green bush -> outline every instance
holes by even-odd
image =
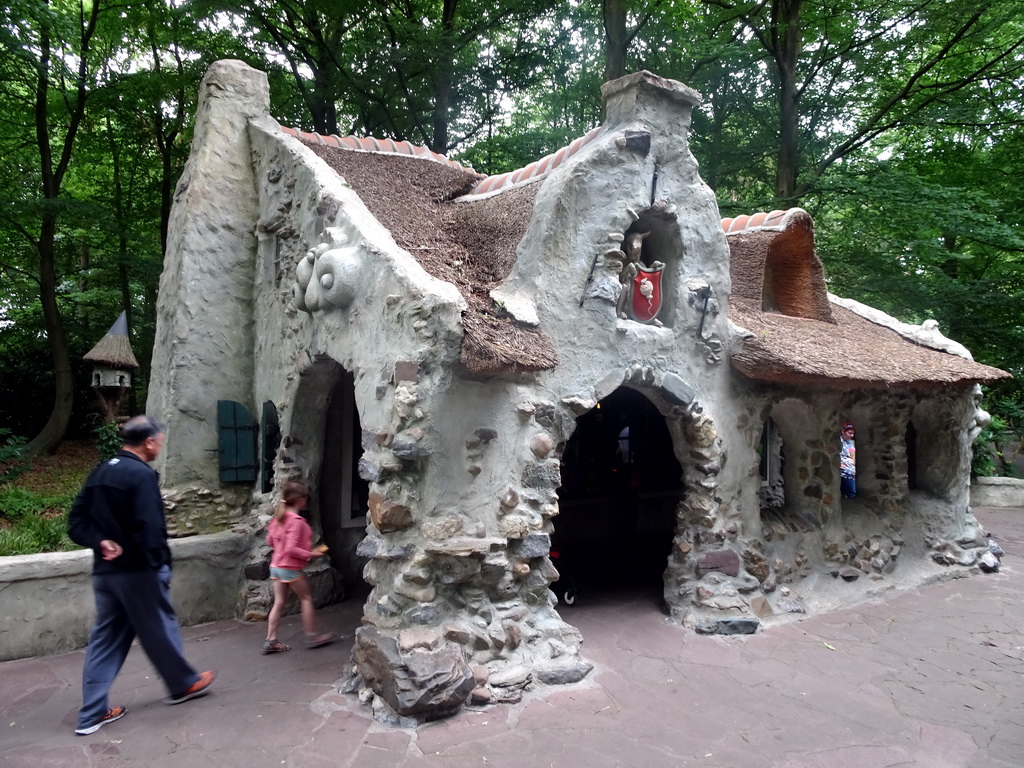
[[[1003,452],[1000,438],[1007,433],[1007,424],[1002,418],[994,415],[990,424],[983,428],[973,445],[971,472],[972,477],[988,477],[1000,475],[1009,475],[1012,471],[1012,462],[1007,459]]]
[[[42,496],[26,489],[3,485],[0,489],[0,518],[7,523],[0,528],[0,556],[29,554],[71,550],[80,548],[67,537],[67,524],[68,514],[75,495],[71,493],[57,496]]]
[[[43,496],[29,490],[14,486],[0,486],[0,515],[12,522],[25,517],[69,510],[76,494],[70,493],[54,496]]]
[[[27,441],[22,437],[14,435],[7,429],[0,428],[0,484],[11,482],[28,468],[28,463],[25,451]]]
[[[31,514],[45,511],[47,507],[39,496],[33,492],[22,488],[6,486],[0,488],[0,515],[13,522]]]
[[[67,511],[57,515],[29,515],[21,519],[10,529],[0,529],[0,556],[19,555],[73,550],[81,548],[67,537]]]
[[[100,456],[100,462],[106,461],[115,456],[120,449],[122,444],[121,435],[121,429],[119,424],[115,422],[107,422],[100,425],[96,430],[96,436],[97,446]]]

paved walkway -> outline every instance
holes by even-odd
[[[466,766],[557,767],[881,768],[885,766],[932,768],[1021,768],[1024,759],[1024,510],[976,510],[980,519],[1007,552],[1001,573],[946,581],[824,615],[813,616],[746,637],[705,637],[666,623],[653,601],[606,594],[565,609],[565,618],[581,629],[594,671],[579,687],[542,689],[519,704],[466,710],[458,717],[412,729],[389,729],[377,724],[353,698],[339,693],[335,682],[343,677],[361,607],[357,600],[320,612],[324,627],[344,634],[342,643],[263,657],[258,653],[265,627],[226,620],[184,631],[188,656],[199,669],[218,668],[219,680],[211,695],[173,708],[160,703],[164,693],[142,652],[134,649],[114,688],[113,703],[127,706],[129,715],[85,738],[73,735],[83,653],[0,663],[0,766],[11,768],[62,766],[229,768],[358,766],[462,768]],[[282,638],[299,640],[298,618],[286,619]]]

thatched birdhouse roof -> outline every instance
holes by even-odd
[[[126,313],[122,312],[118,318],[108,331],[95,347],[83,356],[84,360],[120,369],[131,369],[140,367],[131,348],[128,332]]]

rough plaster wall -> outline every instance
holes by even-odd
[[[257,356],[255,402],[272,398],[281,412],[282,434],[300,439],[287,450],[290,470],[315,480],[323,445],[314,424],[325,403],[296,401],[297,380],[319,355],[338,361],[355,375],[357,404],[365,434],[364,467],[383,506],[410,509],[411,517],[381,538],[372,527],[366,578],[375,586],[366,613],[380,627],[392,630],[418,623],[454,622],[445,632],[468,641],[476,662],[572,658],[577,635],[553,612],[547,586],[554,574],[546,554],[559,481],[557,447],[572,434],[574,419],[624,382],[646,392],[662,409],[676,434],[690,432],[717,446],[714,411],[733,409],[720,354],[725,328],[717,313],[728,297],[727,253],[712,192],[701,182],[685,143],[689,108],[671,112],[666,125],[629,124],[652,133],[652,152],[644,157],[621,147],[619,126],[545,181],[521,252],[520,273],[508,282],[513,291],[524,285],[540,309],[542,327],[557,341],[561,363],[552,373],[485,382],[453,375],[461,333],[458,316],[462,305],[452,287],[429,279],[368,215],[360,202],[301,145],[254,121],[251,133],[261,190],[260,229],[265,270],[279,254],[281,273],[256,277]],[[682,256],[671,260],[667,303],[675,309],[670,327],[660,328],[618,321],[612,302],[591,296],[582,310],[578,304],[592,261],[610,247],[609,233],[623,233],[633,220],[630,212],[648,208],[655,161],[659,164],[658,198],[676,205],[665,241],[681,242]],[[303,313],[288,292],[295,262],[322,241],[337,251],[353,251],[361,264],[350,304]],[[699,342],[700,308],[691,281],[713,285],[711,308]],[[396,362],[416,363],[417,375],[399,383],[392,374]],[[695,513],[708,527],[718,524],[710,491],[706,507]],[[726,469],[715,447],[712,472],[741,473],[745,469]],[[692,469],[699,459],[682,457]],[[464,624],[469,609],[476,623]]]
[[[385,427],[391,419],[390,404],[375,398],[376,384],[396,360],[422,361],[436,367],[451,363],[454,343],[460,336],[460,314],[465,305],[456,288],[429,276],[410,255],[400,249],[352,191],[319,158],[293,138],[277,133],[273,121],[256,121],[251,130],[257,174],[261,181],[259,229],[263,237],[281,236],[280,270],[276,276],[263,271],[256,281],[255,324],[259,365],[254,373],[254,396],[257,401],[271,398],[282,412],[283,433],[287,434],[285,415],[294,395],[295,376],[323,355],[335,360],[355,375],[361,413],[368,428]],[[356,296],[347,311],[322,311],[312,316],[297,309],[294,291],[296,264],[319,243],[329,243],[352,250],[361,263]]]
[[[918,434],[917,477],[919,491],[914,496],[911,507],[927,540],[933,542],[942,539],[959,540],[978,527],[977,521],[969,511],[970,495],[970,470],[972,451],[968,430],[976,409],[975,397],[971,391],[946,390],[930,394],[913,409],[912,418]]]
[[[747,533],[757,515],[742,499],[751,462],[757,460],[738,427],[740,409],[721,353],[729,332],[721,312],[729,295],[728,253],[714,196],[700,178],[687,144],[690,104],[663,98],[643,89],[609,102],[607,131],[545,180],[536,198],[534,216],[519,249],[518,263],[498,295],[532,299],[541,327],[553,338],[561,361],[556,369],[537,376],[534,386],[521,385],[526,402],[552,404],[567,424],[549,433],[557,443],[570,437],[574,419],[621,384],[643,391],[666,417],[688,485],[677,520],[677,546],[666,573],[665,598],[674,609],[689,601],[694,553],[703,541],[733,540]],[[635,220],[652,206],[651,191],[657,165],[656,203],[665,216],[665,241],[679,240],[680,252],[666,255],[665,304],[674,311],[663,328],[617,319],[614,303],[619,284],[616,261],[603,257]],[[505,414],[491,410],[490,424],[515,436],[520,445],[494,449],[510,467],[505,474],[512,488],[524,493],[515,469],[531,459],[507,405]],[[625,140],[626,131],[650,133],[650,152],[632,151]],[[702,303],[696,292],[705,285],[711,288],[708,314],[701,328]],[[593,283],[586,289],[587,274],[596,260]],[[489,493],[501,496],[498,478]],[[756,501],[756,488],[747,495]],[[557,530],[558,517],[549,522]]]
[[[762,618],[770,615],[765,598],[782,610],[827,610],[861,595],[859,588],[820,578],[825,573],[852,579],[863,573],[906,585],[935,574],[928,553],[933,546],[962,566],[980,556],[967,550],[984,545],[983,534],[962,500],[970,459],[967,428],[974,411],[972,395],[947,391],[812,391],[777,387],[762,389],[751,383],[738,389],[746,406],[739,420],[746,448],[759,445],[765,418],[772,417],[783,440],[785,505],[780,509],[769,509],[759,514],[753,493],[760,478],[755,456],[747,464],[734,448],[731,455],[750,470],[743,487],[745,534],[729,541],[742,553],[745,571],[728,583],[742,590],[749,574],[755,574],[761,583],[739,612],[758,611]],[[851,419],[858,429],[858,498],[843,499],[839,489],[838,454],[840,424]],[[908,488],[907,422],[913,415],[918,431],[920,473],[932,473],[940,491]],[[728,606],[729,591],[716,575],[694,580],[696,602],[706,609]]]
[[[256,120],[250,126],[257,177],[261,179],[259,230],[262,256],[255,280],[256,367],[253,385],[253,402],[271,401],[277,406],[284,444],[276,463],[276,477],[301,479],[313,487],[313,517],[316,530],[322,529],[317,491],[322,472],[335,472],[338,468],[321,466],[324,449],[324,418],[340,365],[354,375],[356,405],[363,430],[376,443],[375,435],[393,434],[396,421],[395,362],[417,363],[422,387],[429,391],[447,386],[448,369],[457,358],[463,300],[453,286],[430,277],[408,253],[403,252],[341,179],[301,143],[279,133],[271,120]],[[296,266],[318,245],[345,252],[360,264],[352,303],[344,308],[310,314],[297,309]],[[351,527],[343,532],[340,552],[332,550],[333,562],[351,581],[360,560],[352,555],[365,530]],[[433,441],[429,424],[421,438],[426,445]],[[257,500],[269,505],[274,494],[258,495]]]
[[[322,530],[317,493],[321,472],[338,470],[321,467],[324,445],[324,417],[336,375],[335,362],[354,375],[356,402],[364,432],[386,434],[394,421],[394,387],[379,387],[392,381],[395,361],[414,361],[422,365],[425,382],[445,373],[456,357],[460,314],[465,304],[454,287],[428,276],[410,255],[401,250],[346,184],[314,154],[296,140],[280,134],[274,121],[264,118],[250,124],[255,172],[260,182],[259,234],[261,255],[254,280],[255,359],[252,400],[255,405],[270,399],[276,406],[284,442],[275,466],[277,483],[287,478],[300,479],[313,487],[313,520],[315,529]],[[318,312],[313,316],[297,309],[296,267],[319,244],[345,250],[360,264],[354,301],[345,311]],[[351,580],[358,559],[350,556],[365,531],[355,528],[345,530],[342,551],[332,552],[336,564]],[[256,502],[270,505],[275,494],[257,494]],[[443,380],[426,386],[444,386]]]
[[[269,94],[266,76],[238,61],[220,61],[210,67],[202,82],[191,154],[177,186],[157,304],[157,321],[147,413],[169,425],[165,447],[156,465],[166,486],[185,482],[218,487],[218,465],[210,459],[217,449],[216,400],[226,399],[250,402],[253,367],[252,282],[256,241],[253,232],[257,214],[257,199],[245,123],[252,117],[268,114]]]
[[[320,357],[332,359],[354,374],[357,400],[364,429],[385,432],[393,419],[393,391],[378,399],[377,384],[391,379],[395,361],[420,362],[426,371],[443,371],[457,355],[460,314],[465,305],[454,286],[429,277],[409,255],[398,248],[354,194],[324,163],[296,140],[273,132],[269,126],[254,125],[252,134],[260,177],[273,176],[277,182],[261,186],[260,229],[269,231],[287,210],[288,233],[281,254],[278,278],[257,280],[256,314],[257,358],[260,362],[254,374],[254,400],[272,400],[279,409],[283,435],[291,433],[292,409],[300,377]],[[333,239],[355,250],[362,262],[358,294],[348,310],[319,312],[312,316],[297,310],[293,292],[296,264],[317,244]],[[319,447],[308,442],[303,450],[310,462],[322,453]]]
[[[610,107],[610,127],[581,153],[557,169],[544,181],[536,199],[534,216],[520,246],[517,265],[502,287],[502,293],[532,297],[543,329],[554,339],[561,361],[555,370],[538,377],[538,387],[551,401],[573,400],[573,408],[584,411],[617,387],[634,371],[643,370],[651,374],[640,384],[652,389],[662,385],[666,372],[677,378],[685,399],[695,399],[712,412],[731,409],[725,366],[709,361],[710,350],[697,336],[702,305],[694,300],[691,284],[708,283],[714,291],[702,336],[720,344],[728,333],[719,311],[726,304],[729,292],[728,253],[712,191],[701,181],[686,140],[690,108],[675,105],[649,121],[631,119]],[[610,235],[623,234],[633,222],[631,211],[641,213],[650,207],[655,163],[659,166],[656,198],[669,204],[669,228],[677,228],[682,247],[666,268],[666,284],[674,291],[665,301],[676,309],[670,327],[661,328],[617,319],[613,297],[619,284],[614,262],[604,260],[604,253],[617,245]],[[651,151],[645,155],[622,147],[619,140],[626,129],[651,133]],[[638,97],[642,117],[651,114],[646,92]],[[585,290],[587,276],[596,259],[593,284]]]

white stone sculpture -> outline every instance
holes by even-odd
[[[347,309],[354,300],[363,281],[365,259],[360,249],[353,244],[343,228],[329,228],[325,233],[325,240],[307,252],[296,267],[295,303],[300,310],[312,313],[320,310]]]

